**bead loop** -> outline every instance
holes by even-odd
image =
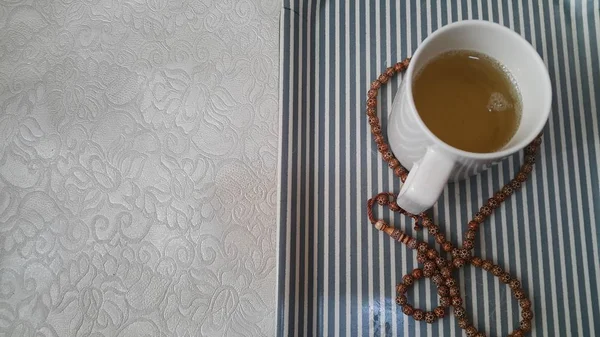
[[[501,267],[492,262],[473,255],[476,233],[482,223],[508,198],[526,181],[535,161],[535,155],[541,143],[541,134],[526,147],[523,166],[513,179],[489,198],[468,223],[468,229],[465,233],[462,247],[456,247],[446,239],[439,227],[424,213],[417,215],[407,212],[396,204],[396,195],[392,193],[380,193],[367,201],[367,214],[369,220],[377,230],[384,232],[396,241],[403,243],[409,248],[417,250],[417,260],[423,268],[416,268],[402,277],[402,282],[396,286],[396,303],[402,307],[402,312],[418,321],[424,321],[430,324],[446,316],[447,309],[451,306],[461,328],[465,330],[466,336],[485,336],[471,324],[464,307],[458,281],[453,275],[456,270],[468,265],[483,269],[495,276],[503,283],[508,285],[520,305],[522,320],[510,336],[522,336],[532,329],[533,313],[531,309],[532,305],[525,292],[521,287],[521,283]],[[407,69],[410,60],[408,58],[386,69],[372,84],[368,93],[367,108],[368,119],[375,141],[382,156],[397,177],[404,183],[409,171],[401,166],[385,141],[376,111],[377,107],[377,93],[381,86],[389,81],[392,76]],[[428,230],[442,250],[451,254],[452,259],[447,260],[427,243],[415,238],[379,219],[375,219],[373,209],[376,205],[387,207],[392,211],[411,217],[415,225],[415,230],[420,229],[419,224]],[[436,286],[439,305],[431,311],[414,308],[407,299],[406,292],[419,281],[429,277]]]

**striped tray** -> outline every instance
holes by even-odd
[[[600,328],[600,260],[598,254],[600,203],[600,139],[597,104],[600,100],[600,73],[599,69],[600,10],[598,1],[548,1],[544,0],[480,1],[339,0],[294,2],[285,0],[281,21],[281,128],[278,290],[278,336],[324,336],[461,335],[455,318],[451,316],[431,325],[407,319],[394,303],[394,286],[403,274],[417,266],[415,255],[372,228],[366,218],[366,199],[380,191],[400,191],[399,182],[379,157],[367,128],[364,103],[369,84],[384,68],[410,55],[430,32],[450,22],[473,17],[498,22],[517,31],[533,44],[549,67],[554,95],[551,118],[545,130],[540,158],[524,188],[507,201],[484,225],[476,242],[476,254],[500,263],[520,278],[534,303],[534,336],[594,336]],[[431,213],[453,242],[458,243],[468,220],[483,201],[514,174],[522,159],[517,155],[464,182],[449,185]],[[492,336],[507,335],[519,322],[517,303],[505,286],[500,284],[490,275],[468,267],[458,273],[468,312],[479,329]],[[431,309],[438,303],[431,284],[423,282],[408,296],[420,307]],[[381,91],[380,108],[383,125],[400,79],[395,79]],[[411,223],[403,217],[379,213],[410,232]],[[426,232],[417,235],[431,241]]]

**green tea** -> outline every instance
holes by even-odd
[[[470,152],[485,153],[498,151],[510,141],[519,126],[521,111],[521,101],[517,86],[511,75],[503,65],[494,59],[484,54],[465,50],[458,50],[445,53],[431,60],[415,77],[412,87],[414,100],[418,113],[425,124],[439,139],[453,147]]]

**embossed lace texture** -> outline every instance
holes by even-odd
[[[30,1],[11,0],[0,2],[0,220],[0,336],[267,336],[274,335],[274,310],[276,214],[278,27],[280,4],[277,0],[236,1],[222,0]]]

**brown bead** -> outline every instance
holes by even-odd
[[[445,315],[445,311],[444,307],[440,306],[439,306],[434,309],[434,314],[439,318],[443,318]]]
[[[431,219],[425,215],[422,219],[422,223],[423,227],[429,228],[428,227],[432,225],[433,225],[433,223]]]
[[[419,279],[423,277],[423,271],[421,269],[417,268],[413,270],[411,274],[412,274],[412,276],[415,280]]]
[[[389,79],[387,75],[388,74],[383,73],[378,77],[378,81],[382,83],[383,84],[387,83]]]
[[[454,309],[454,313],[456,317],[460,319],[465,317],[466,316],[466,312],[464,308],[460,306],[455,306]]]
[[[439,274],[437,274],[433,276],[432,279],[431,279],[434,284],[438,286],[443,284],[444,280],[444,278]]]
[[[524,150],[525,154],[528,155],[535,155],[537,151],[537,146],[533,143],[535,142],[532,142],[526,146]]]
[[[367,107],[370,108],[376,108],[377,104],[377,100],[374,98],[369,98],[367,101]]]
[[[491,270],[493,267],[493,263],[491,261],[487,260],[484,260],[482,264],[482,268],[487,271],[491,271]]]
[[[501,203],[506,200],[506,195],[501,191],[497,191],[494,196],[495,200],[499,203]]]
[[[429,278],[433,276],[434,275],[434,271],[430,270],[424,270],[424,276],[425,278]]]
[[[386,73],[388,77],[393,77],[394,73],[395,75],[395,71],[394,67],[388,67],[385,72]]]
[[[472,229],[470,229],[466,232],[465,237],[470,240],[475,240],[476,238],[476,230]]]
[[[477,337],[485,337],[485,334],[480,332],[479,332],[474,336]]]
[[[408,248],[412,249],[416,249],[418,244],[418,241],[416,239],[412,238],[408,243],[408,245],[407,243]],[[418,256],[417,257],[418,259]]]
[[[389,149],[389,145],[385,143],[381,143],[383,144],[378,144],[378,149],[381,153],[385,153]]]
[[[521,285],[520,281],[516,280],[518,279],[514,279],[510,281],[509,285],[511,289],[515,290],[520,289]]]
[[[402,310],[405,315],[412,316],[414,310],[412,306],[408,304],[404,305]]]
[[[453,287],[457,285],[457,283],[455,279],[453,278],[447,278],[445,281],[445,285],[449,287]]]
[[[428,260],[427,259],[426,253],[422,252],[419,252],[417,255],[417,262],[422,263],[424,263]]]
[[[374,139],[377,144],[381,144],[385,143],[385,139],[384,138],[382,135],[377,135],[373,137],[375,138]]]
[[[440,269],[440,274],[445,278],[447,278],[451,276],[451,269],[447,267],[444,267]]]
[[[512,190],[517,190],[521,188],[521,182],[519,182],[519,181],[515,179],[511,181],[511,187],[514,189]]]
[[[467,336],[470,337],[475,337],[476,332],[477,334],[477,329],[473,326],[469,326],[468,328],[467,326],[466,332],[465,330]]]
[[[505,272],[502,274],[501,274],[499,278],[500,278],[501,282],[508,284],[511,280],[511,275]]]
[[[471,263],[477,267],[481,267],[482,266],[483,260],[481,258],[477,257],[473,257],[471,261]]]
[[[524,309],[528,309],[531,308],[531,301],[528,299],[523,299],[519,301],[520,307]]]
[[[440,297],[440,298],[439,302],[441,306],[447,307],[450,306],[451,302],[451,298],[447,296],[443,297]]]
[[[519,329],[515,330],[512,334],[513,337],[522,337],[524,336],[523,332]]]
[[[497,265],[493,267],[491,271],[492,274],[497,277],[501,276],[503,272],[503,270],[499,265],[498,267]]]
[[[485,220],[485,216],[482,213],[478,212],[477,212],[473,218],[474,221],[480,224]]]
[[[532,164],[534,164],[536,160],[535,155],[533,154],[529,154],[525,156],[525,163]]]
[[[377,90],[372,88],[372,89],[369,90],[367,96],[370,98],[374,98],[376,97],[378,92],[377,91]]]
[[[423,265],[423,269],[427,271],[434,271],[432,270],[436,269],[436,265],[434,261],[430,260],[427,260]]]
[[[402,66],[404,65],[400,62],[399,62],[394,65],[394,68],[396,72],[400,72],[404,71],[405,67]]]
[[[400,162],[395,158],[394,158],[390,160],[388,164],[389,168],[392,169],[396,168],[396,167],[400,166]]]
[[[525,173],[528,174],[532,172],[533,170],[533,165],[531,164],[525,163],[527,164],[524,164],[521,170]]]
[[[414,282],[414,278],[409,274],[403,276],[403,283],[408,286],[412,285]]]
[[[402,167],[398,167],[394,169],[394,174],[399,177],[403,172],[404,171]]]
[[[397,212],[401,210],[401,209],[398,204],[394,201],[391,201],[388,205],[391,211],[392,210],[393,212]]]
[[[462,298],[458,297],[460,296],[454,296],[456,297],[452,297],[452,306],[456,307],[461,306],[463,302],[462,303]]]
[[[444,267],[446,264],[446,260],[443,258],[439,256],[435,259],[436,266],[437,265],[439,267]]]
[[[479,227],[479,223],[475,221],[470,221],[468,225],[469,229],[469,230],[476,231]]]
[[[371,132],[376,135],[380,135],[381,133],[381,127],[378,125],[374,125],[376,126],[371,126]]]
[[[436,225],[431,225],[428,227],[428,231],[430,235],[435,235],[439,233],[439,227]]]
[[[427,255],[429,259],[433,260],[438,256],[438,252],[437,251],[433,249],[429,249],[427,252]]]
[[[514,191],[512,187],[510,185],[510,183],[508,184],[502,188],[502,192],[508,197],[514,193]]]
[[[457,258],[453,260],[453,264],[456,268],[460,268],[464,266],[465,264],[465,260],[461,258]]]
[[[397,296],[395,301],[396,301],[397,306],[398,305],[403,305],[407,303],[407,299],[406,296],[402,295],[401,296]]]
[[[494,198],[490,198],[487,203],[490,208],[495,209],[499,207],[500,205]]]
[[[377,80],[376,80],[372,82],[371,87],[373,89],[377,90],[381,87],[381,83]]]
[[[521,172],[520,171],[517,175],[516,180],[520,182],[521,183],[525,182],[527,179],[527,175],[525,173]]]
[[[458,286],[454,286],[450,287],[449,295],[452,297],[456,297],[460,295],[460,291]]]
[[[469,239],[463,241],[463,247],[470,250],[474,248],[474,241]]]
[[[427,244],[423,242],[422,242],[420,243],[419,243],[418,247],[418,251],[421,252],[426,253],[429,248]]]
[[[471,253],[468,249],[460,248],[459,251],[458,256],[464,260],[466,261],[470,261],[471,257],[472,259]]]
[[[530,332],[531,330],[531,322],[527,320],[522,320],[519,325],[521,330],[524,332]]]
[[[425,321],[429,324],[433,323],[436,319],[436,315],[432,312],[426,312],[425,315]]]
[[[374,108],[367,108],[366,113],[368,116],[372,117],[376,117],[377,115],[377,110]]]
[[[443,250],[447,252],[451,251],[453,248],[452,244],[449,242],[445,242],[442,246]]]
[[[445,238],[444,234],[440,233],[438,233],[435,237],[436,242],[441,245],[442,244],[445,242],[446,242],[446,238]]]
[[[388,151],[384,153],[383,154],[383,159],[387,161],[388,161],[395,157],[394,156],[392,152]]]
[[[383,231],[387,228],[389,227],[387,223],[383,220],[379,219],[381,220],[377,220],[375,224],[374,223],[375,228],[379,229],[379,230]],[[393,230],[393,231],[392,235],[399,232],[397,230]]]
[[[519,290],[515,290],[514,293],[515,298],[519,300],[524,299],[526,296],[525,292],[521,289],[517,289]]]
[[[462,318],[458,320],[458,324],[461,329],[465,329],[469,326],[469,322],[466,318]]]
[[[379,123],[378,117],[376,116],[369,116],[367,120],[368,120],[369,125],[374,126],[374,125],[378,125]]]
[[[533,312],[531,310],[527,309],[526,309],[522,311],[521,315],[523,319],[528,320],[532,320],[533,316]]]
[[[443,286],[439,286],[437,290],[439,296],[448,296],[449,294],[449,288],[447,286],[441,285]]]
[[[486,217],[491,215],[492,211],[492,210],[489,206],[485,205],[480,208],[480,212]]]
[[[409,288],[405,285],[401,283],[399,283],[396,287],[396,289],[397,295],[404,294],[408,289]]]
[[[419,309],[415,309],[412,316],[415,320],[419,321],[423,320],[425,315],[423,311]]]
[[[382,195],[384,194],[377,196],[377,198],[376,200],[379,205],[385,205],[389,203],[389,197],[386,195]]]

